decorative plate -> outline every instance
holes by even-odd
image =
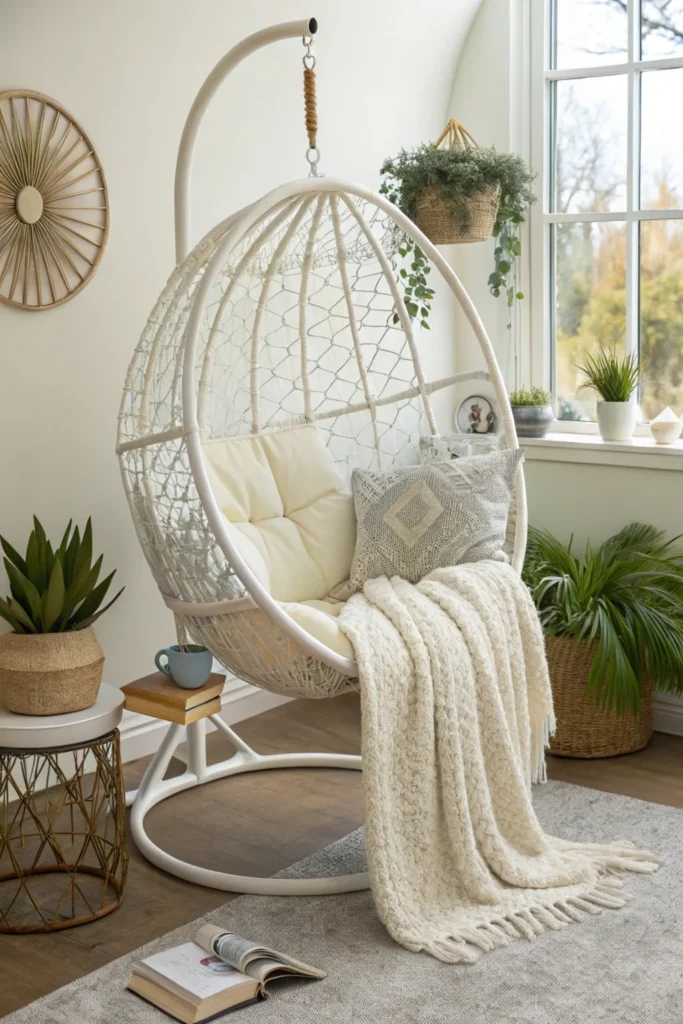
[[[480,434],[495,433],[497,429],[497,417],[495,409],[491,401],[481,395],[472,395],[465,399],[458,408],[455,419],[457,429],[462,433],[471,434],[475,433]]]
[[[47,309],[67,301],[83,288],[95,271],[105,246],[108,230],[108,201],[104,174],[91,142],[72,117],[55,101],[39,93],[23,90],[0,93],[0,301],[31,310]]]

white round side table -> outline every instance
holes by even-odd
[[[119,906],[125,883],[128,861],[125,840],[125,808],[118,728],[123,712],[123,693],[115,688],[102,684],[96,703],[86,710],[55,716],[22,716],[0,708],[0,933],[46,932],[68,928],[105,916]]]

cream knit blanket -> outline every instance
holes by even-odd
[[[362,739],[366,802],[366,845],[373,892],[379,916],[394,939],[409,950],[424,950],[446,963],[468,962],[519,937],[532,938],[626,903],[618,872],[654,872],[658,859],[624,841],[608,845],[570,843],[544,834],[532,808],[531,782],[544,780],[544,748],[554,721],[542,631],[529,591],[510,567],[493,561],[436,570],[416,586],[397,578],[372,580],[341,610],[340,627],[351,640],[358,661],[362,704]]]

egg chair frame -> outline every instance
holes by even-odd
[[[338,205],[356,221],[387,282],[414,364],[415,382],[401,391],[379,399],[372,398],[364,376],[365,398],[352,407],[359,411],[421,399],[430,433],[438,433],[429,395],[467,380],[490,380],[498,403],[506,447],[517,448],[518,442],[508,396],[490,340],[472,302],[457,277],[440,253],[405,215],[380,195],[342,180],[316,176],[282,185],[221,223],[188,256],[190,232],[189,201],[192,156],[201,120],[214,93],[237,63],[259,48],[282,38],[311,37],[318,27],[314,19],[273,26],[245,39],[223,58],[205,81],[187,119],[178,156],[175,187],[177,267],[150,321],[163,334],[174,296],[188,278],[196,280],[182,334],[182,422],[155,431],[150,394],[144,394],[134,431],[127,424],[124,391],[117,448],[125,488],[138,534],[165,601],[174,614],[180,637],[206,644],[238,677],[275,692],[296,696],[330,696],[358,687],[356,662],[330,648],[296,622],[266,588],[241,553],[215,497],[202,448],[204,434],[202,380],[197,380],[197,352],[203,319],[211,291],[237,246],[264,222],[290,215],[296,202],[303,213],[329,205],[339,247]],[[206,766],[206,719],[187,725],[187,769],[179,778],[163,778],[176,748],[183,738],[183,727],[171,724],[136,793],[129,794],[132,834],[142,853],[159,867],[186,880],[224,890],[255,894],[298,895],[348,892],[369,887],[368,874],[312,879],[256,878],[215,871],[173,857],[152,841],[145,830],[145,816],[155,804],[186,789],[243,772],[296,767],[362,768],[360,756],[325,753],[259,755],[216,714],[209,720],[229,738],[237,753],[216,765]],[[487,369],[460,373],[436,380],[426,380],[420,364],[409,315],[388,257],[364,221],[360,202],[366,202],[420,247],[464,311],[480,346]],[[183,587],[182,572],[173,564],[182,560],[182,552],[167,543],[155,512],[156,497],[149,481],[150,453],[165,445],[184,445],[192,482],[201,505],[202,520],[230,570],[230,592],[224,597],[215,591],[203,601]],[[523,474],[520,466],[516,484],[516,513],[512,520],[512,565],[520,572],[526,543],[526,503]],[[158,356],[156,339],[144,370],[145,387],[151,388],[151,364]],[[141,372],[139,349],[130,367],[126,387],[130,392],[134,373]],[[329,411],[313,414],[306,403],[306,423],[331,417]],[[344,269],[340,274],[350,312],[354,307]],[[254,642],[241,646],[233,640],[247,632]],[[130,458],[138,459],[137,477],[131,470]],[[351,329],[358,349],[354,318],[350,315]],[[283,653],[272,663],[271,648]],[[262,428],[256,416],[254,434]]]

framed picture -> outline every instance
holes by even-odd
[[[455,419],[457,429],[463,434],[489,434],[496,433],[498,424],[498,417],[493,403],[488,399],[479,395],[472,395],[465,399],[458,408]]]

